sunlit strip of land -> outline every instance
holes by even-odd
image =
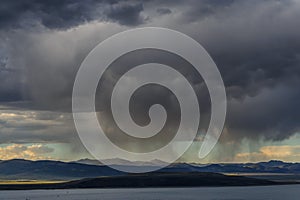
[[[11,184],[14,185],[18,184],[22,185],[27,184],[45,184],[58,183],[62,183],[67,181],[48,180],[0,180],[0,185],[7,185]]]

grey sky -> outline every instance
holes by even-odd
[[[221,143],[232,142],[238,144],[245,139],[251,141],[283,141],[298,133],[300,128],[299,98],[300,70],[300,2],[296,0],[268,0],[264,1],[230,0],[221,1],[213,0],[169,0],[165,1],[149,0],[145,1],[121,0],[56,1],[29,0],[21,1],[4,1],[0,3],[0,105],[5,112],[35,112],[39,115],[30,116],[34,119],[18,123],[5,118],[0,118],[0,143],[32,143],[36,142],[49,143],[62,142],[74,147],[79,145],[70,114],[71,104],[71,95],[74,79],[81,62],[92,48],[111,35],[134,27],[157,26],[169,28],[180,31],[192,37],[204,46],[218,66],[225,83],[228,99],[228,114],[225,126],[227,133],[223,136]],[[209,100],[203,96],[203,115],[209,118]],[[199,81],[194,84],[199,90],[200,94],[206,94],[206,87]],[[54,126],[61,114],[67,118],[59,120],[62,126]],[[47,118],[47,123],[41,123],[43,118]],[[204,117],[203,128],[207,122]]]

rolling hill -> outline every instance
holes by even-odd
[[[45,160],[37,161],[33,161],[17,159],[12,160],[0,161],[0,179],[5,180],[18,180],[22,179],[31,180],[72,180],[86,178],[92,178],[102,176],[109,176],[124,175],[125,173],[113,169],[100,163],[96,165],[92,164],[92,160],[87,161],[90,163],[86,164],[81,160],[80,162],[66,162]],[[223,173],[269,173],[296,174],[300,174],[300,163],[287,163],[280,161],[270,161],[268,162],[237,164],[209,164],[205,165],[181,163],[172,164],[167,167],[160,170],[157,172],[172,173],[204,172]],[[140,163],[136,164],[133,162],[126,163],[123,159],[121,163],[117,163],[115,159],[115,165],[120,165],[130,167],[148,167],[157,166],[160,162],[155,160],[155,164],[151,165],[151,163]]]

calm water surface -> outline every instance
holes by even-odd
[[[250,187],[220,187],[208,188],[204,187],[198,188],[163,188],[129,189],[89,189],[55,190],[43,190],[21,191],[0,191],[0,199],[7,200],[117,200],[115,199],[128,200],[177,200],[181,199],[186,200],[269,200],[300,200],[300,185],[286,185],[284,186],[272,186]]]

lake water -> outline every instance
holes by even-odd
[[[286,185],[284,186],[271,186],[249,187],[214,187],[206,188],[208,187],[192,188],[160,188],[116,189],[83,189],[61,190],[42,190],[20,191],[0,191],[0,199],[7,200],[74,200],[117,200],[115,199],[128,200],[177,200],[181,199],[186,200],[269,200],[300,200],[300,185]]]

